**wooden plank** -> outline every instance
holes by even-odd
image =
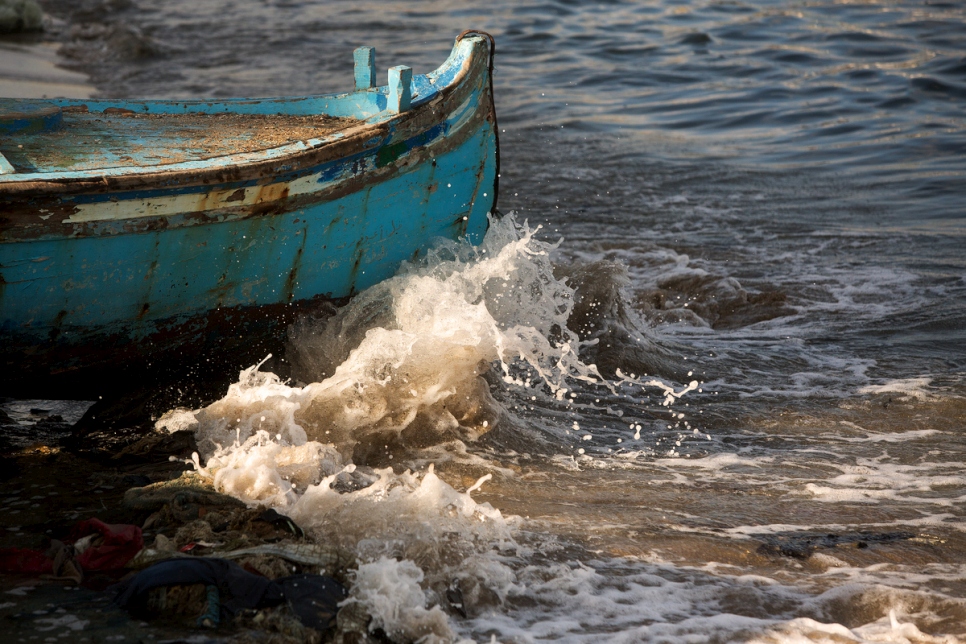
[[[371,47],[358,47],[354,52],[354,68],[355,90],[367,90],[376,87],[375,48]]]
[[[389,92],[387,109],[393,113],[400,113],[408,111],[411,107],[412,95],[412,69],[407,66],[397,66],[389,69]]]
[[[197,161],[228,155],[271,149],[300,141],[322,138],[359,121],[325,116],[283,116],[224,114],[164,115],[125,113],[89,113],[68,111],[64,115],[64,127],[44,132],[6,137],[0,144],[0,154],[6,154],[13,167],[20,166],[32,172],[84,170],[125,166],[140,167]]]
[[[0,174],[13,174],[15,171],[15,169],[5,157],[1,152],[0,155]]]

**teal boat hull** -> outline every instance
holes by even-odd
[[[162,114],[324,114],[354,118],[350,126],[323,138],[243,155],[239,164],[223,156],[169,163],[39,172],[25,164],[13,174],[0,175],[0,349],[4,366],[0,387],[10,396],[29,384],[69,383],[77,396],[94,371],[122,373],[131,369],[196,361],[197,355],[238,368],[281,348],[285,328],[299,313],[315,309],[321,302],[342,300],[393,275],[404,261],[417,259],[437,238],[481,240],[495,206],[498,176],[498,138],[492,97],[490,40],[472,35],[459,39],[447,63],[431,75],[413,78],[401,109],[393,87],[363,87],[350,94],[307,98],[206,102],[57,101],[67,122],[72,115]],[[16,170],[19,159],[8,141],[6,155]]]

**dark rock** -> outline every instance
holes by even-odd
[[[449,603],[451,609],[465,619],[467,614],[459,579],[453,579],[446,591],[446,597]]]
[[[119,483],[126,488],[144,487],[150,485],[155,482],[150,477],[142,474],[131,474],[123,476]]]
[[[696,32],[688,34],[681,38],[679,42],[682,44],[699,45],[707,45],[714,41],[709,35],[701,32]]]
[[[808,559],[816,550],[846,546],[852,546],[859,549],[866,549],[872,544],[890,543],[915,538],[915,533],[895,531],[879,533],[857,532],[838,534],[823,534],[802,532],[749,535],[757,540],[763,542],[756,552],[763,555],[781,556],[799,559]]]
[[[290,517],[280,514],[275,509],[268,509],[258,515],[257,520],[270,525],[273,529],[287,533],[298,538],[304,538],[305,534],[301,527],[298,526]]]
[[[127,462],[156,462],[160,460],[166,460],[170,457],[181,458],[189,458],[193,452],[197,452],[198,448],[192,431],[178,431],[173,433],[154,431],[132,444],[125,447],[115,454],[111,459]]]
[[[11,418],[3,409],[0,409],[0,427],[7,426],[17,425],[18,423]]]
[[[342,494],[353,492],[363,489],[372,485],[378,478],[373,469],[365,466],[358,466],[351,472],[341,471],[330,484],[330,488]]]
[[[338,606],[348,595],[346,588],[332,578],[320,575],[298,574],[276,580],[283,590],[285,598],[300,621],[307,626],[323,632],[335,626]]]

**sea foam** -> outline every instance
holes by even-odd
[[[438,606],[448,584],[459,581],[469,613],[504,600],[517,578],[501,557],[522,551],[513,537],[518,520],[470,497],[490,476],[486,475],[462,493],[438,477],[432,465],[418,473],[403,465],[413,449],[472,441],[494,428],[508,412],[489,393],[494,385],[567,406],[570,381],[603,382],[595,367],[580,361],[580,339],[566,327],[574,302],[574,289],[554,275],[550,255],[556,246],[538,239],[535,230],[508,217],[493,221],[482,245],[441,241],[422,262],[405,265],[398,275],[362,293],[335,314],[318,320],[307,318],[290,331],[297,381],[285,381],[257,365],[243,371],[222,399],[198,411],[174,410],[157,422],[160,429],[194,429],[200,453],[194,457],[195,468],[221,491],[250,503],[269,505],[293,517],[314,539],[346,546],[360,558],[353,601],[361,602],[384,629],[404,641],[425,636],[446,641],[454,636]],[[357,475],[366,479],[360,490],[339,490],[336,478]],[[668,405],[682,394],[657,379],[651,380]]]

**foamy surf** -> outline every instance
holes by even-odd
[[[301,320],[291,331],[292,381],[251,366],[220,400],[199,411],[173,410],[157,423],[162,429],[194,429],[200,450],[194,466],[221,491],[253,504],[269,505],[292,517],[315,540],[350,550],[359,562],[348,601],[394,642],[499,641],[503,642],[676,641],[956,641],[926,636],[907,611],[912,603],[939,612],[959,611],[946,596],[903,590],[883,599],[877,588],[908,585],[916,575],[900,567],[887,575],[859,574],[861,563],[838,554],[817,553],[803,571],[781,572],[761,556],[747,561],[743,543],[780,524],[783,498],[846,513],[859,498],[830,498],[831,491],[858,490],[868,506],[868,490],[884,489],[886,479],[903,472],[907,485],[882,501],[961,483],[956,476],[917,482],[923,471],[857,455],[854,465],[825,463],[807,443],[780,451],[726,448],[685,404],[713,396],[696,379],[682,385],[624,370],[655,363],[645,356],[658,343],[635,335],[641,325],[626,308],[619,269],[602,263],[564,272],[550,261],[555,247],[509,217],[493,224],[481,247],[446,242],[333,314]],[[718,504],[724,517],[745,515],[733,496],[715,496],[719,486],[774,496],[774,515],[765,526],[694,527],[703,503]],[[473,447],[490,431],[507,436],[537,427],[555,448],[525,483],[514,474],[536,446],[523,438],[498,454]],[[619,506],[609,515],[582,503],[615,484],[605,478],[599,491],[587,472],[623,472],[625,489],[647,488],[650,510]],[[635,547],[639,513],[673,515],[660,523],[671,539],[649,551]],[[685,536],[714,543],[704,567],[695,567],[671,545]],[[937,430],[912,428],[906,437],[892,431],[854,445],[914,445]],[[548,521],[542,507],[559,508],[560,489],[575,490],[588,486],[562,521]],[[587,357],[602,356],[602,339],[625,357],[612,363],[605,379]],[[775,478],[782,457],[813,474]],[[936,527],[948,518],[948,501],[936,500],[941,513],[922,524]],[[854,526],[839,518],[826,522],[855,531],[870,526],[865,516]],[[459,611],[448,598],[454,587],[459,590]],[[584,550],[579,543],[601,543],[601,550]],[[437,472],[455,462],[467,467]],[[582,331],[575,318],[598,331]]]
[[[260,431],[294,446],[313,439],[337,446],[345,457],[368,436],[393,434],[406,442],[424,444],[448,439],[473,440],[493,427],[500,414],[481,377],[494,367],[504,384],[532,389],[534,394],[565,400],[568,380],[601,381],[595,367],[579,360],[579,338],[565,326],[573,305],[573,289],[554,277],[550,254],[554,246],[535,238],[536,229],[516,225],[512,217],[494,223],[481,246],[446,242],[433,249],[425,261],[404,267],[399,275],[362,293],[334,316],[317,323],[303,321],[293,332],[297,378],[308,384],[297,386],[254,367],[245,371],[223,399],[193,414],[203,455],[208,458],[219,445],[241,444]]]
[[[269,505],[293,517],[314,539],[347,548],[360,559],[350,602],[358,603],[394,641],[454,641],[454,630],[439,606],[449,584],[459,583],[464,613],[477,614],[504,601],[518,580],[504,559],[524,552],[514,536],[521,520],[473,500],[471,493],[487,483],[489,473],[461,492],[438,477],[432,464],[418,473],[406,467],[415,452],[438,445],[437,456],[465,453],[465,447],[514,413],[493,398],[490,387],[502,388],[517,400],[538,400],[565,410],[573,403],[572,382],[615,387],[652,387],[665,407],[698,386],[696,381],[678,389],[654,377],[644,380],[617,371],[618,380],[611,384],[580,358],[581,340],[567,325],[574,305],[574,288],[555,275],[550,256],[555,246],[539,239],[535,230],[509,216],[493,222],[481,246],[441,241],[421,263],[405,265],[398,275],[360,294],[348,306],[322,320],[303,319],[290,333],[296,382],[286,382],[256,365],[244,371],[222,399],[197,411],[174,410],[157,422],[160,429],[194,429],[200,450],[193,465],[221,491],[251,504]]]

